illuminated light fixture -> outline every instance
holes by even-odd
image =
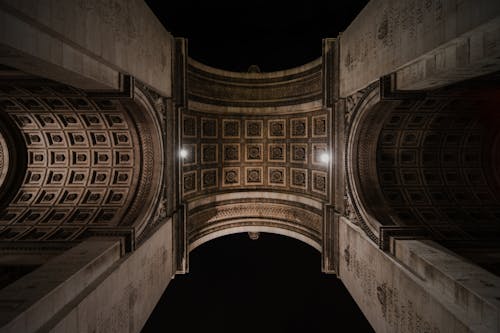
[[[188,155],[188,151],[185,149],[181,149],[180,152],[180,157],[182,158],[186,158]]]
[[[326,152],[322,152],[324,153],[321,153],[320,157],[320,161],[324,163],[328,163],[330,159],[330,157],[328,153]]]

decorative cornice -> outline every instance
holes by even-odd
[[[123,99],[134,99],[134,86],[135,82],[134,78],[129,75],[120,74],[119,79],[119,89],[112,91],[86,91],[87,96],[91,98],[102,98],[118,100]]]
[[[425,91],[403,90],[397,90],[396,85],[396,73],[386,75],[380,78],[380,96],[381,100],[392,100],[415,99],[421,99],[425,98],[427,94]]]
[[[345,119],[345,142],[346,144],[344,161],[345,175],[345,184],[346,188],[344,200],[345,208],[345,216],[353,222],[359,225],[368,237],[374,242],[378,243],[378,239],[362,216],[356,200],[353,200],[353,189],[355,185],[351,184],[351,180],[349,176],[352,172],[349,168],[349,150],[347,146],[349,144],[349,138],[351,135],[353,120],[360,112],[365,101],[374,91],[380,87],[380,83],[377,81],[346,98]]]
[[[390,251],[390,243],[391,239],[397,238],[412,239],[424,239],[429,237],[429,235],[425,228],[420,227],[398,226],[381,226],[379,230],[379,248],[384,251]]]
[[[235,73],[222,71],[191,62],[188,66],[188,92],[189,100],[204,104],[210,104],[229,107],[271,107],[288,106],[302,104],[322,99],[322,66],[320,61],[316,61],[313,66],[306,66],[289,72],[285,71],[280,74],[258,73]]]
[[[244,202],[238,203],[222,203],[215,207],[207,207],[203,210],[188,214],[187,232],[189,240],[194,240],[201,237],[210,230],[221,227],[226,228],[228,224],[233,227],[251,225],[261,225],[278,227],[284,229],[292,228],[295,231],[303,234],[308,237],[313,237],[315,241],[320,240],[322,231],[322,213],[314,212],[300,207],[296,207],[291,203],[287,204],[281,203],[269,203],[265,202],[253,203]]]
[[[126,253],[134,251],[136,246],[135,232],[134,228],[129,228],[119,227],[115,228],[109,227],[87,227],[84,232],[80,234],[79,239],[82,240],[91,237],[119,237],[123,239],[122,245],[122,252]]]

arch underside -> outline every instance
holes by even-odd
[[[492,82],[498,82],[498,75],[494,74],[437,90],[413,93],[409,92],[386,96],[387,91],[379,87],[366,94],[357,107],[350,129],[346,168],[350,189],[349,193],[360,222],[366,226],[365,232],[378,242],[380,227],[416,228],[420,234],[445,243],[471,241],[497,241],[500,234],[500,187],[498,165],[499,156],[498,149],[500,123],[496,110],[498,99],[497,89],[491,86]]]
[[[322,59],[317,60],[303,66],[283,71],[270,73],[235,73],[212,68],[189,59],[187,69],[188,107],[181,112],[182,148],[188,153],[182,162],[181,188],[182,198],[187,206],[187,220],[186,224],[188,248],[192,249],[209,240],[228,234],[247,231],[271,232],[296,238],[321,251],[323,206],[330,198],[330,164],[321,161],[321,155],[330,152],[331,113],[323,106]]]
[[[321,203],[307,198],[303,198],[294,195],[287,197],[278,193],[262,192],[246,193],[236,192],[231,194],[208,197],[196,201],[192,204],[188,214],[187,229],[188,246],[191,250],[204,242],[223,235],[239,232],[252,231],[272,232],[298,239],[320,250],[322,221],[322,214]]]
[[[239,233],[256,232],[277,234],[295,239],[309,245],[321,253],[321,245],[318,241],[306,236],[302,233],[289,229],[278,226],[273,226],[272,224],[265,221],[254,223],[249,221],[248,224],[244,222],[235,222],[234,226],[232,223],[221,227],[216,230],[212,230],[208,233],[200,236],[189,243],[188,251],[189,253],[205,243],[220,237]]]
[[[8,175],[10,179],[19,179],[15,186],[9,186],[10,197],[6,199],[6,190],[0,187],[0,241],[47,241],[58,242],[75,241],[100,233],[129,235],[131,244],[145,227],[156,202],[162,177],[162,169],[158,167],[162,160],[161,136],[151,104],[139,90],[131,91],[127,98],[91,94],[81,90],[44,79],[29,76],[21,80],[0,80],[0,114],[12,123],[9,130],[17,139],[7,150],[20,156],[11,160],[18,166]]]

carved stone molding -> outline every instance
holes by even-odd
[[[365,100],[371,92],[380,87],[380,83],[377,81],[364,88],[345,98],[345,126],[348,130],[351,123],[354,116],[359,112],[360,106]],[[350,132],[347,130],[346,133]]]
[[[419,227],[413,227],[391,226],[382,226],[379,230],[379,248],[384,251],[389,251],[391,246],[390,241],[396,238],[403,239],[425,239],[429,237],[429,235],[425,228]]]
[[[263,73],[252,72],[248,73],[230,72],[210,67],[189,59],[187,69],[187,89],[190,108],[200,112],[232,114],[254,114],[255,108],[259,108],[259,114],[267,114],[300,113],[312,108],[319,108],[323,106],[323,84],[322,63],[321,58],[299,67],[277,72]]]
[[[353,201],[349,194],[349,190],[347,185],[346,183],[345,190],[344,202],[345,208],[345,216],[352,222],[359,225],[359,218],[357,213],[356,212]]]
[[[5,182],[9,169],[9,149],[6,141],[4,137],[0,131],[0,188],[2,188],[2,186]]]
[[[155,113],[158,121],[162,129],[163,135],[166,129],[167,111],[167,99],[154,90],[149,87],[140,81],[136,80],[134,85],[143,92],[150,102],[154,107]]]
[[[282,115],[278,117],[256,115],[248,119],[234,115],[229,116],[185,110],[182,114],[182,147],[187,151],[187,155],[182,161],[182,172],[183,200],[189,200],[218,191],[232,191],[236,189],[269,190],[296,193],[328,200],[329,181],[328,164],[320,160],[321,153],[330,151],[328,137],[332,130],[327,126],[330,115],[326,110],[314,110],[300,114]]]
[[[312,239],[317,243],[321,239],[322,229],[322,212],[305,207],[295,206],[291,203],[274,203],[263,200],[253,203],[246,202],[232,202],[220,203],[215,206],[209,206],[205,208],[198,209],[194,212],[188,214],[188,218],[187,229],[189,242],[193,242],[203,236],[208,232],[222,228],[249,225],[276,226],[285,230],[290,229]]]
[[[363,206],[361,195],[358,188],[359,178],[365,176],[357,174],[357,166],[358,160],[356,155],[359,149],[365,151],[369,148],[365,145],[359,146],[359,128],[366,124],[366,120],[361,121],[365,114],[379,99],[379,82],[375,82],[367,87],[346,98],[345,117],[345,122],[346,144],[344,161],[345,177],[345,184],[346,188],[344,201],[345,209],[345,216],[354,222],[358,224],[372,241],[378,242],[378,238],[376,234],[378,227],[368,224],[366,214],[362,212]]]
[[[139,81],[136,81],[136,103],[142,106],[143,111],[147,111],[147,116],[141,119],[136,118],[138,128],[141,133],[144,163],[148,165],[144,170],[142,176],[145,186],[143,187],[144,191],[138,194],[148,198],[148,207],[138,205],[136,209],[144,211],[148,209],[150,213],[144,214],[142,218],[148,220],[145,227],[141,228],[140,232],[136,232],[138,245],[144,241],[155,228],[165,221],[172,213],[173,209],[172,204],[175,200],[171,197],[174,192],[172,189],[171,180],[167,182],[166,178],[172,168],[173,160],[173,156],[167,156],[168,152],[172,153],[176,150],[173,148],[174,142],[169,142],[167,139],[169,124],[167,124],[168,118],[167,114],[169,105],[169,100]],[[147,194],[151,191],[157,188],[156,195]],[[142,100],[137,99],[142,96]],[[154,170],[157,169],[156,176]],[[172,178],[173,174],[168,177]],[[156,168],[153,164],[157,164]]]
[[[297,105],[322,99],[322,87],[321,64],[319,60],[303,66],[303,68],[286,71],[279,75],[268,74],[255,72],[247,73],[237,73],[227,72],[208,67],[190,59],[188,65],[188,96],[191,101],[207,104],[234,107],[272,107],[292,105]]]

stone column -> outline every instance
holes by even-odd
[[[345,218],[339,220],[339,273],[341,279],[376,332],[498,332],[500,328],[499,322],[500,306],[500,278],[433,243],[414,240],[395,239],[391,253],[380,250],[360,229]]]
[[[47,262],[37,269],[21,278],[0,291],[0,332],[33,332],[43,328],[46,324],[90,285],[120,259],[121,255],[120,239],[112,239],[94,238],[85,241]]]

